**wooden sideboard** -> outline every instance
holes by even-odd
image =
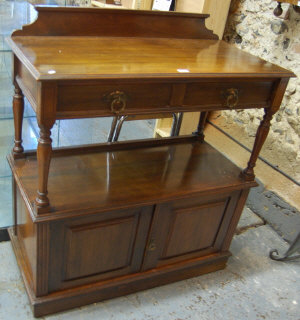
[[[8,42],[14,53],[14,76],[15,94],[13,100],[15,128],[15,145],[8,158],[13,174],[14,214],[15,222],[10,235],[26,288],[35,316],[40,316],[149,288],[224,268],[230,255],[229,247],[250,188],[256,185],[254,173],[255,162],[267,135],[272,117],[279,108],[289,79],[292,73],[241,51],[221,41],[204,26],[207,15],[107,9],[38,7],[38,18],[34,23],[14,32]],[[77,118],[195,111],[201,111],[200,122],[193,135],[171,138],[141,140],[51,149],[51,129],[56,120]],[[242,171],[216,150],[204,141],[203,128],[207,112],[214,109],[264,108],[265,115],[258,130],[251,157],[246,169]],[[40,132],[37,150],[23,150],[22,142],[23,94],[27,97],[36,113]]]

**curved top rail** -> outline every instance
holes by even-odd
[[[12,37],[19,36],[91,36],[128,37],[132,37],[192,39],[217,39],[219,37],[205,27],[205,19],[210,15],[204,14],[170,12],[150,11],[119,9],[88,8],[68,7],[54,7],[34,6],[38,13],[38,19],[31,24],[25,26],[20,30],[13,32]]]

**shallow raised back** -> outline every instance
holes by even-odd
[[[36,6],[35,8],[38,12],[38,17],[36,21],[20,30],[15,31],[11,36],[85,36],[118,37],[143,37],[191,39],[217,39],[219,37],[205,27],[205,19],[210,16],[206,14],[195,14],[171,12],[148,11],[115,9],[89,8],[67,7],[52,7]]]

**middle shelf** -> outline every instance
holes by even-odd
[[[256,182],[247,182],[240,178],[240,169],[224,156],[206,142],[201,143],[194,137],[183,139],[171,139],[172,143],[159,145],[153,145],[147,140],[148,147],[129,142],[109,146],[104,145],[93,148],[87,148],[87,152],[80,148],[54,151],[51,160],[48,186],[49,196],[51,204],[51,213],[57,213],[57,220],[61,213],[68,211],[77,212],[88,209],[94,209],[98,211],[119,209],[134,206],[146,205],[203,193],[238,190],[256,185]],[[29,152],[19,159],[8,158],[16,179],[26,198],[29,205],[33,208],[38,180],[38,172],[36,154]]]

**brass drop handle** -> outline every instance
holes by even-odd
[[[231,88],[232,89],[227,89],[224,95],[225,95],[225,106],[231,109],[235,107],[238,104],[239,100],[239,93],[237,89]]]
[[[120,91],[113,91],[115,92],[111,92],[108,96],[108,100],[110,103],[110,107],[112,112],[116,114],[120,113],[121,112],[125,109],[126,105],[127,98],[125,93]]]
[[[148,251],[155,251],[156,249],[156,245],[154,241],[155,240],[150,240],[148,247]]]

